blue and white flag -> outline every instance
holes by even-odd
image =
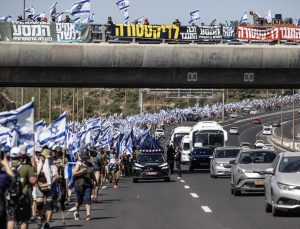
[[[11,22],[12,21],[12,17],[9,15],[6,16],[2,17],[1,16],[0,21],[8,22]]]
[[[240,18],[239,25],[240,25],[248,21],[246,20],[248,19],[247,16],[247,12],[245,12],[241,19]]]
[[[133,21],[136,22],[134,23],[141,24],[143,22],[144,18],[144,16],[141,17]]]
[[[57,2],[55,3],[50,7],[49,11],[49,15],[51,16],[55,16],[56,14],[56,8]]]
[[[300,26],[300,17],[297,21],[297,26]]]
[[[63,145],[64,141],[65,143],[66,135],[66,112],[65,112],[52,123],[42,132],[40,134],[38,137],[38,143],[41,145],[46,145],[50,148],[51,148],[56,145]]]
[[[63,23],[64,19],[63,21],[63,14],[65,13],[61,13],[57,15],[56,20],[57,23]]]
[[[116,3],[116,4],[118,7],[120,11],[125,10],[127,10],[129,7],[129,0],[118,0]]]
[[[199,20],[200,20],[200,12],[197,8],[197,10],[190,12],[190,19],[189,24],[191,24],[196,21]]]
[[[125,24],[130,24],[129,14],[127,8],[124,12],[124,18],[125,16],[124,23]]]
[[[210,24],[210,26],[216,26],[216,21],[218,20],[214,19]]]
[[[24,12],[31,14],[29,15],[34,15],[35,11],[35,9],[32,5],[31,7],[29,7],[23,10],[26,11]]]
[[[75,16],[83,14],[89,14],[91,13],[90,6],[90,0],[83,0],[72,4],[72,7],[70,11],[70,15]]]
[[[16,144],[19,145],[26,144],[29,148],[34,145],[34,102],[31,102],[15,110],[0,113],[0,124],[5,127],[8,128],[17,133],[17,139]]]
[[[81,21],[80,17],[73,19],[73,23],[81,23]]]
[[[268,23],[272,23],[272,16],[271,9],[269,9],[265,17],[265,19],[266,19]]]
[[[45,18],[45,12],[43,12],[33,17],[34,20],[37,21],[35,20],[39,19],[41,20]]]
[[[226,21],[225,26],[228,27],[230,26],[227,20]]]
[[[0,146],[2,149],[5,145],[6,146],[14,147],[10,145],[11,139],[13,139],[13,134],[11,130],[11,129],[1,126],[0,127]]]
[[[91,14],[90,14],[88,18],[83,21],[82,23],[85,24],[93,23],[94,21],[94,13],[93,13]]]

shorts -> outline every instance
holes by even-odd
[[[22,202],[16,206],[8,204],[7,208],[6,209],[6,213],[7,221],[25,222],[29,221],[29,220],[31,216],[31,204],[24,201],[20,201]]]
[[[87,204],[91,204],[91,199],[92,191],[91,187],[87,186],[75,186],[75,191],[77,199],[77,203],[80,205],[84,204],[83,203]]]
[[[49,200],[50,198],[51,200],[53,196],[52,195],[52,190],[45,192],[41,191],[39,187],[37,185],[36,187],[36,191],[35,195],[36,193],[36,198],[45,198]]]

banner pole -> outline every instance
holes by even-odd
[[[25,22],[25,15],[26,17],[25,13],[26,5],[26,0],[23,0],[23,19]]]
[[[75,88],[72,89],[73,94],[72,109],[72,120],[74,123],[75,119],[74,121],[75,117]]]

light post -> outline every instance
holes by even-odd
[[[222,122],[224,122],[225,108],[225,89],[223,89],[222,96]]]
[[[143,89],[139,89],[139,95],[140,109],[140,114],[144,113],[143,112]]]
[[[293,150],[295,150],[295,103],[294,98],[295,92],[293,88],[293,117],[292,115],[293,121],[293,128],[292,126],[293,132]]]
[[[23,19],[25,22],[25,12],[26,4],[26,0],[23,0]]]
[[[283,144],[283,91],[284,91],[282,88],[281,93],[281,147]]]

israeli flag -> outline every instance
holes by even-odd
[[[29,15],[34,15],[35,11],[35,9],[32,5],[31,7],[29,7],[24,10],[25,12],[31,14]]]
[[[7,143],[10,143],[11,141],[12,138],[13,140],[13,135],[12,131],[8,128],[1,126],[0,129],[0,147],[3,147],[7,145]],[[10,147],[10,144],[9,145]]]
[[[28,149],[29,147],[34,145],[34,103],[33,101],[15,110],[0,113],[0,124],[4,127],[8,128],[12,131],[15,131],[17,134],[17,145],[21,145],[24,144],[28,145]]]
[[[75,3],[74,2],[70,11],[70,15],[75,16],[83,14],[89,14],[91,13],[90,8],[90,0],[84,0],[80,1]]]
[[[143,22],[144,18],[144,16],[143,16],[133,21],[139,24],[141,24]]]
[[[41,145],[46,145],[50,148],[51,148],[55,145],[62,145],[63,142],[64,144],[66,137],[66,112],[65,112],[52,123],[42,132],[39,134],[38,139],[38,143]]]
[[[55,16],[56,14],[56,8],[57,2],[55,3],[50,7],[49,11],[49,15],[51,16]]]
[[[272,22],[272,18],[271,9],[269,9],[265,17],[265,18],[269,24],[270,23]]]
[[[125,18],[124,23],[126,24],[130,24],[129,14],[127,8],[124,12],[124,16]]]
[[[300,17],[297,21],[297,26],[300,26]]]
[[[120,0],[118,1],[117,1],[116,5],[117,5],[120,11],[125,10],[127,10],[129,7],[129,0]]]
[[[81,21],[80,17],[73,19],[73,22],[76,23],[81,23]]]
[[[199,20],[200,18],[200,12],[197,8],[197,10],[190,12],[190,19],[189,24],[191,24],[195,21]]]
[[[64,19],[63,21],[63,14],[65,13],[61,13],[57,15],[56,19],[57,23],[63,23]]]
[[[93,23],[94,21],[94,13],[93,13],[91,14],[90,14],[88,18],[83,21],[82,23],[85,24]]]
[[[216,21],[218,20],[214,19],[210,24],[210,26],[216,26]]]
[[[35,20],[37,20],[38,18],[42,19],[45,18],[45,12],[41,12],[43,13],[37,15],[32,18]]]
[[[240,18],[239,25],[241,25],[243,23],[247,22],[247,18],[248,20],[247,16],[247,12],[245,12],[241,19]]]
[[[8,16],[1,17],[0,20],[1,21],[7,22],[11,22],[12,21],[12,17],[8,15]]]

